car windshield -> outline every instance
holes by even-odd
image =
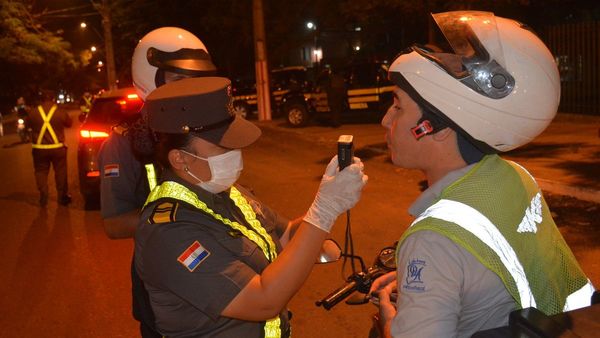
[[[119,123],[124,119],[139,112],[143,104],[142,100],[132,100],[111,98],[109,99],[95,99],[88,117],[89,120],[96,122],[111,124]]]
[[[307,71],[304,69],[293,69],[289,70],[272,71],[272,83],[275,88],[287,88],[291,86],[296,85],[303,86],[307,81]]]

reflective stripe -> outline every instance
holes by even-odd
[[[250,225],[254,231],[250,230],[237,222],[224,217],[210,209],[207,205],[198,198],[196,194],[182,185],[171,181],[166,181],[152,190],[144,206],[161,198],[173,198],[187,203],[201,210],[234,229],[239,231],[247,238],[253,242],[260,248],[267,259],[271,262],[277,257],[276,247],[271,237],[257,219],[255,214],[252,208],[247,201],[235,187],[230,187],[230,197],[242,212],[246,220]],[[280,318],[278,316],[266,321],[264,326],[265,338],[281,338]]]
[[[32,144],[32,148],[41,149],[50,149],[64,147],[63,143],[59,142],[53,129],[50,123],[50,121],[57,108],[56,104],[52,106],[47,116],[41,105],[37,107],[40,114],[44,123],[43,124],[35,144]],[[43,137],[46,131],[49,132],[54,143],[52,144],[42,144]]]
[[[567,297],[564,308],[563,307],[563,312],[568,311],[579,309],[579,308],[586,307],[591,305],[591,298],[595,290],[590,280],[588,278],[588,283],[578,290],[572,293]]]
[[[430,207],[413,222],[411,226],[426,218],[431,217],[454,223],[473,234],[494,251],[511,275],[516,285],[520,299],[519,303],[522,308],[532,307],[536,307],[536,303],[523,268],[515,252],[506,239],[488,218],[475,209],[465,204],[455,201],[442,199]]]
[[[145,167],[147,175],[148,182],[150,190],[151,191],[156,187],[157,183],[156,174],[155,169],[153,164],[146,164]]]

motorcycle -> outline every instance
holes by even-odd
[[[511,337],[534,338],[585,337],[595,337],[600,330],[600,292],[596,291],[592,297],[591,306],[550,316],[546,315],[537,309],[532,307],[513,311],[509,314],[509,318],[507,326],[476,332],[471,338],[494,338]],[[346,279],[346,283],[329,294],[321,300],[316,301],[316,306],[321,306],[328,311],[343,300],[349,305],[358,305],[365,304],[370,302],[378,306],[378,299],[374,297],[368,297],[368,293],[374,280],[388,272],[396,270],[395,259],[395,252],[396,244],[382,249],[376,257],[372,266],[365,268],[361,257],[342,253],[338,244],[339,253],[335,253],[332,245],[328,244],[327,260],[320,256],[319,262],[329,262],[337,260],[341,257],[348,257],[359,260],[362,270],[354,272]],[[379,330],[377,314],[373,315],[373,325],[368,335],[369,338],[374,338],[383,336]],[[391,300],[395,303],[396,294],[392,294]]]
[[[371,267],[366,267],[362,257],[347,252],[347,250],[343,253],[335,241],[327,240],[334,243],[339,251],[335,252],[333,244],[327,244],[328,250],[322,249],[322,253],[319,257],[319,263],[329,262],[340,259],[342,256],[346,259],[356,260],[360,263],[361,270],[357,272],[352,264],[353,273],[346,278],[346,283],[315,303],[316,306],[322,306],[324,309],[329,310],[345,299],[346,305],[359,305],[366,304],[370,302],[378,307],[378,299],[370,297],[368,294],[373,282],[381,276],[396,269],[395,259],[396,243],[380,250],[379,254],[375,258],[374,262]],[[368,338],[375,338],[383,336],[379,328],[378,321],[378,313],[375,313],[372,318],[373,324],[368,334]],[[328,251],[327,256],[329,260],[323,258],[323,251]],[[392,300],[395,301],[395,294],[392,294]]]
[[[30,141],[31,133],[31,129],[26,125],[25,120],[24,118],[18,118],[17,121],[17,133],[22,143],[25,143]]]
[[[342,301],[348,298],[345,303],[349,305],[359,305],[369,303],[369,298],[367,295],[374,280],[388,272],[396,270],[395,257],[395,245],[382,249],[376,257],[372,266],[367,268],[360,256],[340,254],[341,257],[346,257],[352,259],[357,259],[360,263],[362,270],[353,272],[346,280],[345,284],[338,288],[322,299],[316,302],[316,306],[321,306],[327,310],[329,310]],[[354,297],[349,298],[352,294]]]

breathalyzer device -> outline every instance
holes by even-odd
[[[340,171],[352,163],[353,155],[353,135],[340,135],[338,139],[338,157],[339,169]]]

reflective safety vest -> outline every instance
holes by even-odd
[[[154,165],[150,163],[145,165],[146,173],[149,186],[149,190],[151,191],[156,187],[157,183],[156,173]]]
[[[40,114],[44,123],[43,124],[38,136],[36,143],[32,144],[32,148],[39,149],[51,149],[60,148],[64,146],[64,144],[58,140],[56,135],[50,123],[51,119],[57,108],[57,106],[53,105],[47,115],[45,114],[44,110],[41,105],[37,107]],[[50,144],[42,144],[42,142],[45,132],[49,133],[54,143]]]
[[[427,230],[439,233],[466,249],[484,265],[499,276],[507,289],[521,308],[535,307],[550,315],[591,305],[591,297],[595,289],[581,269],[556,226],[534,180],[526,170],[515,163],[509,163],[494,154],[486,157],[464,176],[443,190],[438,201],[431,206],[417,218],[403,236],[399,246],[405,238],[416,231]]]
[[[204,202],[200,200],[196,194],[181,184],[171,181],[165,181],[153,189],[145,202],[144,207],[148,204],[163,198],[170,198],[184,202],[210,215],[224,224],[238,231],[244,236],[256,244],[262,251],[269,262],[273,262],[277,256],[276,246],[273,240],[257,218],[254,211],[248,202],[239,191],[235,187],[231,187],[229,197],[233,200],[235,205],[242,211],[245,219],[252,228],[252,230],[215,212],[207,206]],[[281,338],[281,321],[279,316],[266,321],[264,326],[265,338]]]

